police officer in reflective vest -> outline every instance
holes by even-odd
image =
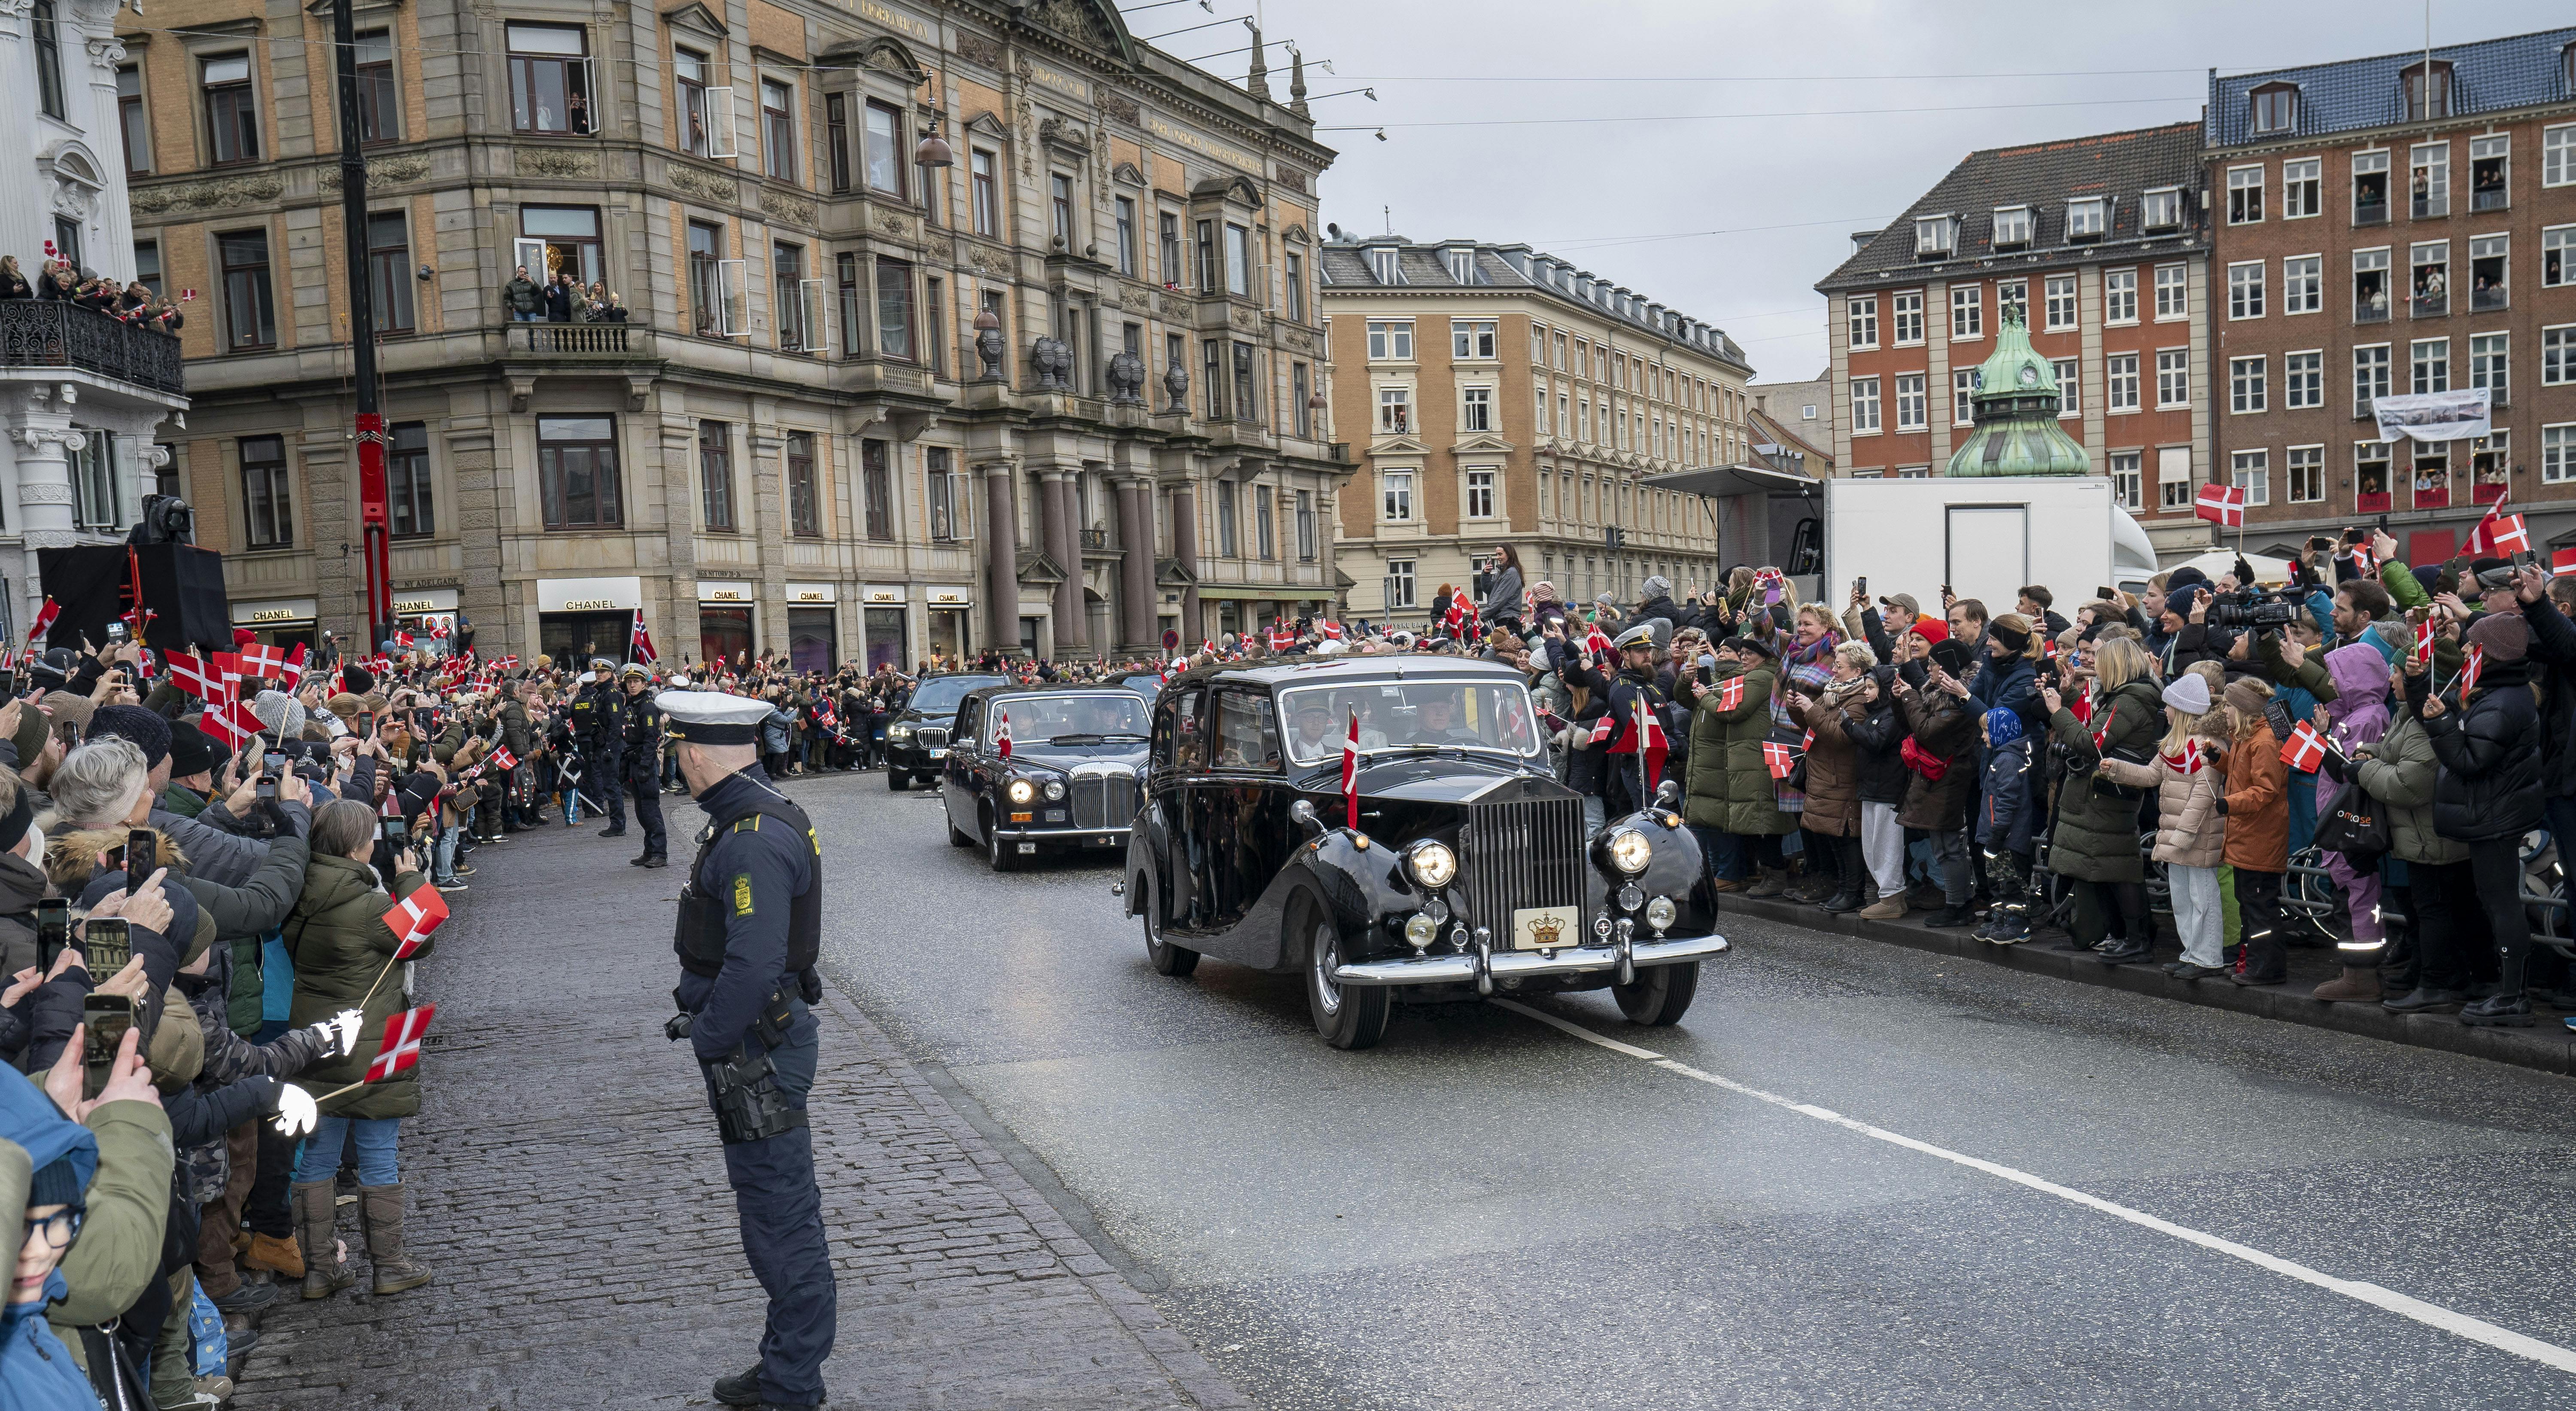
[[[679,770],[708,820],[681,897],[675,945],[683,971],[668,1034],[688,1041],[702,1067],[718,1126],[748,1262],[769,1298],[759,1364],[715,1383],[714,1398],[725,1405],[791,1408],[819,1406],[825,1399],[821,1370],[836,1328],[836,1285],[820,1213],[805,1102],[818,1070],[817,1024],[807,1006],[822,995],[817,960],[821,907],[820,849],[805,813],[775,789],[757,761],[758,731],[767,703],[717,692],[666,691],[653,700],[668,722]]]
[[[617,667],[606,659],[594,657],[590,664],[592,679],[584,684],[574,702],[575,740],[581,751],[584,791],[595,804],[606,809],[611,821],[597,836],[620,837],[627,833],[622,758],[624,752],[623,701],[613,680]]]
[[[651,669],[641,664],[629,664],[621,672],[623,736],[616,753],[619,764],[616,786],[631,792],[636,819],[644,834],[643,854],[629,861],[633,865],[656,869],[667,865],[667,838],[660,803],[660,751],[664,726],[660,710],[649,695]]]

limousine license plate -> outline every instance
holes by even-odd
[[[1553,949],[1581,945],[1583,934],[1578,909],[1570,907],[1518,908],[1513,912],[1512,935],[1514,948],[1522,950]]]
[[[927,753],[929,758],[933,760],[944,759],[949,752],[943,748],[932,748]]]

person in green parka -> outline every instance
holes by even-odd
[[[1695,700],[1691,729],[1684,818],[1701,840],[1704,855],[1709,857],[1718,892],[1744,891],[1748,867],[1756,862],[1773,870],[1783,866],[1778,840],[1794,826],[1794,819],[1779,808],[1775,786],[1761,748],[1773,725],[1771,706],[1779,672],[1770,645],[1752,637],[1727,638],[1716,653],[1715,683],[1702,687],[1691,677]],[[1727,705],[1727,684],[1734,679],[1744,684],[1739,698]]]
[[[2075,883],[2074,947],[2093,950],[2103,945],[2114,909],[2123,918],[2124,934],[2118,946],[2103,953],[2114,964],[2142,960],[2151,954],[2154,934],[2145,891],[2140,816],[2149,791],[2114,785],[2095,768],[2106,754],[2138,764],[2153,758],[2164,730],[2164,712],[2152,659],[2134,638],[2115,638],[2098,644],[2096,667],[2099,689],[2087,722],[2076,719],[2053,685],[2042,688],[2054,746],[2063,752],[2064,772],[2058,786],[2048,870]]]
[[[312,853],[303,889],[281,932],[296,973],[290,1025],[301,1029],[362,1002],[364,1015],[357,1052],[308,1067],[299,1082],[318,1095],[361,1080],[379,1050],[387,1019],[409,1007],[402,975],[385,973],[401,941],[385,919],[397,896],[407,897],[428,883],[409,848],[399,856],[394,894],[383,891],[372,863],[378,822],[373,808],[352,799],[336,799],[315,810],[310,836]],[[355,1281],[336,1253],[334,1180],[348,1134],[354,1129],[360,1177],[360,1210],[377,1295],[399,1292],[430,1282],[430,1271],[404,1255],[404,1203],[397,1162],[398,1122],[419,1112],[418,1068],[319,1102],[320,1123],[305,1145],[291,1193],[305,1265],[304,1298],[326,1298]],[[413,957],[428,953],[426,940]]]

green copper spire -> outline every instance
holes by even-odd
[[[2063,430],[2058,420],[2061,394],[2051,363],[2031,348],[2019,307],[2005,307],[1994,352],[1980,367],[1978,389],[1973,395],[1975,428],[1949,461],[1945,474],[1955,477],[2080,476],[2095,473],[2082,446]]]

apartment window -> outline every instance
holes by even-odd
[[[773,179],[791,182],[799,181],[794,152],[793,90],[786,84],[764,79],[761,84],[763,146],[766,174]]]
[[[544,522],[547,529],[614,528],[621,526],[618,461],[614,440],[614,418],[604,416],[541,416],[538,420],[538,452]]]
[[[1915,223],[1916,239],[1916,253],[1919,258],[1936,258],[1948,256],[1955,248],[1956,217],[1946,215],[1918,218]]]
[[[2283,161],[2283,215],[2285,219],[2309,218],[2321,215],[2321,158],[2309,158]]]
[[[1997,207],[1993,213],[1993,244],[1998,247],[2016,247],[2026,245],[2030,242],[2032,231],[2031,211],[2027,206]]]
[[[1198,269],[1197,286],[1202,292],[1211,292],[1219,288],[1216,247],[1215,221],[1200,220],[1195,223],[1195,243]],[[1385,254],[1391,257],[1392,251],[1372,251],[1372,255]]]
[[[586,30],[579,26],[510,23],[505,26],[515,130],[523,132],[585,135],[595,129],[590,105],[591,75]]]
[[[1119,195],[1115,200],[1115,252],[1117,267],[1121,273],[1132,277],[1138,273],[1137,227],[1137,205],[1133,198]]]
[[[2139,354],[2115,354],[2105,358],[2106,380],[2106,410],[2110,412],[2133,412],[2140,409],[2141,380]]]
[[[2192,510],[2198,483],[2190,470],[2188,449],[2179,448],[2159,448],[2160,511]]]
[[[1493,429],[1493,388],[1486,386],[1470,386],[1462,389],[1462,416],[1461,429],[1468,431],[1489,431]]]
[[[2387,344],[2357,347],[2353,351],[2354,416],[2369,417],[2374,399],[2391,393],[2391,349]]]
[[[1314,507],[1313,492],[1301,489],[1294,492],[1295,532],[1299,561],[1312,563],[1317,558],[1318,526]]]
[[[373,319],[377,330],[387,333],[407,333],[414,329],[413,275],[405,212],[398,211],[369,213],[366,224]]]
[[[737,530],[733,477],[730,456],[730,428],[725,422],[701,421],[698,435],[698,454],[703,522],[709,531],[731,532]]]
[[[1873,376],[1850,379],[1853,434],[1876,434],[1881,428],[1881,411],[1880,378]]]
[[[1075,237],[1075,209],[1072,177],[1063,173],[1050,173],[1050,186],[1051,238],[1058,249],[1071,250]]]
[[[163,284],[160,251],[157,241],[143,240],[135,243],[135,280],[143,284],[156,297],[163,295]]]
[[[2285,405],[2293,409],[2315,408],[2324,406],[2322,391],[2322,372],[2323,354],[2321,350],[2310,350],[2284,354]]]
[[[2253,130],[2259,133],[2286,133],[2296,128],[2298,91],[2294,85],[2281,84],[2263,87],[2250,94]]]
[[[2052,359],[2053,376],[2059,388],[2060,398],[2059,412],[2062,417],[2077,415],[2081,412],[2081,384],[2079,359]]]
[[[2545,287],[2560,287],[2576,283],[2576,224],[2544,228],[2541,235],[2542,261],[2541,284]]]
[[[2245,504],[2249,507],[2269,505],[2268,464],[2268,450],[2251,450],[2232,453],[2231,480],[2234,487],[2245,491]]]
[[[821,343],[820,308],[816,306],[820,289],[810,286],[804,276],[804,252],[802,246],[774,241],[771,294],[780,350],[792,352],[819,351]]]
[[[1976,285],[1953,286],[1950,293],[1952,328],[1951,337],[1955,340],[1975,339],[1982,336],[1982,288]]]
[[[802,536],[817,536],[821,533],[818,489],[814,461],[814,438],[810,432],[790,432],[785,439],[784,457],[790,533]]]
[[[368,145],[398,141],[401,137],[399,108],[396,101],[393,50],[389,30],[376,30],[356,34],[355,52],[357,107],[362,144]]]
[[[2076,277],[2072,275],[2052,275],[2045,278],[2043,287],[2044,305],[2044,326],[2047,331],[2069,330],[2077,327],[2079,315]]]
[[[1897,431],[1924,430],[1928,423],[1928,405],[1926,377],[1920,374],[1902,374],[1895,377],[1896,415],[1896,427]]]
[[[880,256],[875,260],[875,282],[877,309],[878,351],[885,357],[906,360],[915,359],[912,269],[910,264]]]
[[[2233,358],[2229,360],[2231,412],[2241,414],[2267,411],[2266,358],[2259,356]]]
[[[2264,210],[2265,168],[2258,165],[2230,168],[2227,174],[2227,220],[2230,225],[2258,223],[2263,219]]]
[[[603,249],[598,208],[524,205],[520,208],[523,241],[542,242],[544,269],[532,268],[532,275],[542,280],[558,269],[572,273],[583,285],[603,279]]]
[[[2177,188],[2164,188],[2143,192],[2141,198],[2141,223],[2143,229],[2153,232],[2169,231],[2179,227],[2182,220],[2182,192]]]
[[[1453,339],[1453,360],[1489,360],[1498,357],[1498,326],[1495,320],[1474,320],[1452,319],[1451,324]]]
[[[2448,241],[2417,243],[2410,248],[2410,280],[2411,312],[2414,317],[2435,317],[2448,313]]]
[[[2142,457],[2141,452],[2113,452],[2106,457],[2115,504],[2127,510],[2136,511],[2142,508]]]
[[[2509,204],[2509,136],[2499,134],[2471,138],[2469,144],[2472,190],[2471,211],[2476,212],[2505,209]]]
[[[894,492],[888,441],[866,437],[860,444],[863,526],[866,537],[872,541],[889,542],[895,538]]]
[[[2388,189],[2391,154],[2386,150],[2356,152],[2352,157],[2353,224],[2357,226],[2386,223],[2388,217]]]
[[[1397,251],[1391,248],[1379,248],[1366,251],[1373,277],[1380,284],[1400,284],[1404,282]],[[1212,256],[1209,252],[1210,231],[1208,222],[1200,222],[1200,239],[1203,267],[1208,270],[1206,283],[1213,288],[1213,275]]]
[[[47,116],[62,120],[67,117],[66,92],[61,60],[55,0],[34,0],[31,16],[41,112]]]
[[[2384,322],[2390,315],[2389,277],[2391,262],[2391,250],[2384,248],[2355,251],[2353,255],[2353,305],[2355,322]]]
[[[949,448],[933,447],[925,451],[925,483],[930,537],[933,542],[955,542],[959,537],[958,526],[963,496],[951,466],[951,454]]]
[[[2450,91],[2450,66],[2447,62],[2431,63],[2420,62],[2401,72],[2401,89],[2405,104],[2407,121],[2419,122],[2449,116],[2451,112]]]
[[[707,55],[685,48],[674,48],[674,72],[680,119],[679,144],[682,150],[701,158],[712,153],[712,119],[708,95],[709,65]]]
[[[851,162],[848,110],[849,94],[832,93],[825,96],[826,150],[829,184],[834,193],[849,192],[853,177]]]
[[[2417,144],[2410,153],[2410,190],[2411,214],[2417,219],[2448,214],[2448,142]]]
[[[687,277],[694,331],[701,336],[720,337],[726,332],[718,266],[722,256],[723,234],[719,226],[691,220],[687,226]]]
[[[1924,292],[1917,290],[1897,293],[1893,297],[1894,343],[1899,346],[1918,345],[1925,341]]]
[[[2125,324],[2138,322],[2138,278],[2136,269],[2106,270],[2103,275],[2105,301],[2105,322],[2109,324]]]
[[[2066,237],[2069,242],[2101,239],[2107,223],[2107,202],[2105,198],[2090,197],[2070,200],[2067,205]]]
[[[906,170],[909,156],[903,151],[901,114],[895,107],[870,100],[863,111],[862,176],[869,190],[902,198],[906,193]],[[980,171],[986,180],[984,199],[992,199],[990,182],[995,171],[988,152],[983,154],[986,160]],[[993,228],[985,229],[986,213],[978,207],[979,234],[998,235],[998,220],[991,221]]]
[[[1378,411],[1377,430],[1382,434],[1408,434],[1410,430],[1409,411],[1410,389],[1405,387],[1381,387],[1378,391]]]
[[[139,66],[121,65],[117,70],[119,128],[128,172],[143,175],[151,170],[151,156],[145,106],[142,99]]]
[[[2158,321],[2180,320],[2188,317],[2188,271],[2184,265],[2162,265],[2154,270],[2155,316]]]
[[[1393,609],[1416,607],[1416,561],[1409,558],[1400,559],[1390,558],[1386,564],[1386,585],[1387,607]]]
[[[1494,518],[1494,491],[1496,471],[1489,468],[1472,469],[1467,472],[1466,505],[1466,516],[1472,518]]]
[[[1850,348],[1854,350],[1875,349],[1878,345],[1878,303],[1875,296],[1849,298],[1846,306]],[[1563,339],[1559,334],[1559,347],[1561,351]],[[1561,354],[1557,363],[1562,366]]]
[[[238,444],[243,485],[243,500],[248,547],[255,549],[281,549],[293,546],[290,478],[281,436],[243,437]]]
[[[1368,358],[1373,361],[1409,361],[1413,359],[1413,322],[1407,321],[1372,321],[1367,324]]]
[[[2418,394],[2450,391],[2449,366],[2449,339],[2414,340],[2410,346],[2411,390]]]
[[[2322,309],[2322,256],[2289,256],[2283,259],[2284,287],[2283,312],[2287,315],[2315,313]]]
[[[1314,409],[1311,405],[1310,378],[1308,364],[1301,362],[1292,363],[1291,393],[1293,408],[1292,415],[1294,434],[1301,438],[1311,438],[1314,433]],[[1544,416],[1544,398],[1538,402],[1540,416]]]
[[[2186,407],[2190,399],[2188,349],[2159,350],[2156,356],[2160,408]]]
[[[1407,470],[1381,471],[1382,517],[1389,522],[1410,522],[1413,517],[1413,498],[1414,472]]]
[[[206,118],[212,165],[257,161],[261,155],[259,116],[252,89],[250,57],[245,53],[204,59],[201,71]]]
[[[2542,385],[2559,385],[2576,384],[2576,324],[2542,328],[2540,336],[2542,362],[2541,379]]]
[[[2508,307],[2509,236],[2499,234],[2472,238],[2469,243],[2472,283],[2470,294],[2470,308],[2473,313],[2498,310]]]
[[[2541,438],[2542,453],[2541,471],[2543,482],[2557,483],[2576,479],[2576,422],[2543,427]]]
[[[274,347],[276,340],[267,233],[261,230],[220,233],[217,237],[224,281],[227,348],[236,350]]]
[[[1266,561],[1277,558],[1274,522],[1274,493],[1271,486],[1257,485],[1253,488],[1255,537],[1259,559]]]
[[[2491,407],[2508,404],[2510,388],[2509,367],[2509,335],[2504,333],[2472,335],[2469,340],[2470,362],[2470,387],[2489,389]]]
[[[974,233],[995,238],[1001,237],[1001,214],[996,157],[993,152],[973,148],[970,153],[970,192]],[[1170,241],[1172,217],[1166,216],[1166,240]],[[1166,257],[1167,272],[1171,262],[1168,247]]]
[[[390,535],[396,539],[424,537],[435,533],[432,480],[425,423],[411,422],[392,425],[386,462]]]
[[[1228,223],[1225,228],[1226,287],[1228,294],[1247,295],[1250,291],[1250,269],[1249,232],[1244,226]]]
[[[2324,497],[2323,474],[2323,446],[2290,447],[2286,453],[2287,499],[2293,503],[2310,503],[2322,501]]]
[[[2229,316],[2231,320],[2260,319],[2265,314],[2265,265],[2259,261],[2230,264],[2228,271]]]
[[[2383,510],[2389,508],[2390,447],[2385,443],[2374,439],[2354,443],[2354,462],[2357,505],[2362,510]]]
[[[1307,318],[1307,297],[1303,272],[1304,257],[1298,252],[1287,252],[1284,256],[1285,283],[1287,314],[1291,322],[1304,323]]]
[[[1257,394],[1258,380],[1255,363],[1255,351],[1251,343],[1235,342],[1230,345],[1233,378],[1234,416],[1239,421],[1258,421],[1260,417]]]

